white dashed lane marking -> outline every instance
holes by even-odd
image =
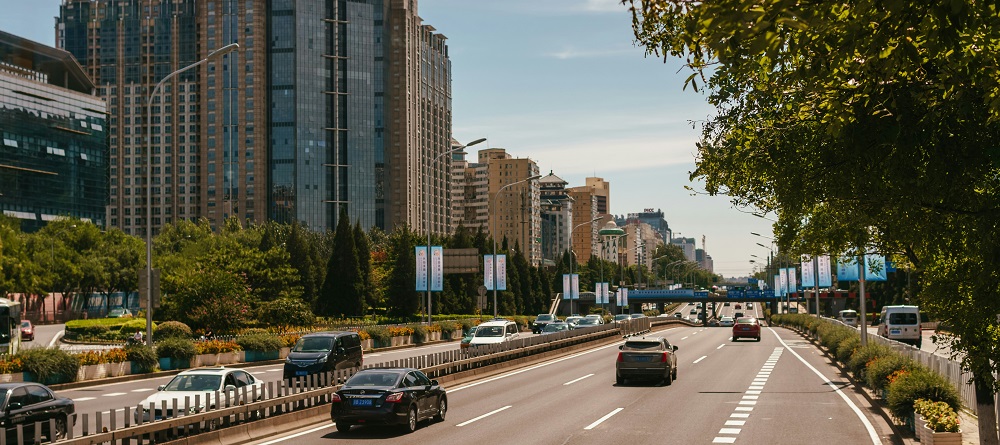
[[[111,397],[124,395],[127,394],[122,392],[119,392],[115,393],[110,393],[102,395],[104,397]]]

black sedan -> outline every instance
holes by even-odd
[[[410,368],[373,368],[360,371],[349,379],[332,397],[331,417],[339,432],[348,433],[353,425],[402,425],[406,433],[416,430],[418,422],[431,418],[437,421],[444,421],[448,409],[446,393],[436,380],[431,380],[419,370]]]
[[[43,385],[35,383],[20,382],[0,384],[0,423],[6,431],[7,443],[11,443],[12,437],[16,442],[16,431],[18,425],[22,425],[25,443],[33,443],[36,436],[34,429],[36,422],[41,422],[41,434],[51,441],[65,437],[69,418],[75,411],[74,402],[70,399],[56,396],[50,389]],[[54,419],[55,426],[54,431],[50,431],[50,419]]]

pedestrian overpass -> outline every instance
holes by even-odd
[[[771,305],[772,312],[777,312],[776,305],[781,298],[775,296],[773,290],[731,290],[718,293],[712,293],[708,291],[697,291],[693,289],[651,289],[639,290],[629,289],[627,295],[627,309],[617,306],[613,295],[610,304],[597,304],[595,292],[581,292],[579,298],[573,301],[573,313],[588,313],[591,307],[603,307],[613,313],[631,313],[640,312],[641,304],[655,304],[658,309],[662,311],[665,304],[674,303],[699,302],[758,302],[764,304]],[[570,301],[560,293],[557,297],[558,303],[552,312],[564,316],[570,314]]]

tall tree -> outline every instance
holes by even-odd
[[[392,274],[390,279],[387,300],[387,311],[390,316],[399,317],[408,317],[416,313],[419,305],[419,297],[415,290],[416,270],[415,272],[416,263],[414,250],[415,246],[412,233],[409,228],[404,226],[394,231],[391,236],[393,248],[392,250],[393,262]]]
[[[353,233],[346,208],[342,208],[334,235],[333,250],[328,263],[326,279],[322,288],[321,299],[324,303],[323,307],[326,309],[326,315],[349,316],[363,315],[364,303],[360,285],[360,271],[358,257]]]
[[[364,307],[374,307],[372,287],[372,261],[368,235],[366,234],[359,221],[357,221],[353,229],[353,235],[358,259],[359,283],[359,291],[361,294]]]
[[[779,214],[775,228],[779,246],[793,253],[857,254],[875,251],[894,255],[916,271],[923,288],[916,300],[933,316],[952,327],[954,353],[974,375],[981,443],[998,444],[994,396],[1000,385],[993,375],[1000,370],[1000,343],[996,342],[1000,305],[1000,238],[996,234],[1000,213],[1000,153],[995,142],[1000,136],[1000,46],[1000,17],[993,2],[806,2],[799,0],[766,0],[749,6],[743,1],[626,0],[633,8],[637,39],[656,55],[680,57],[693,69],[687,85],[706,87],[718,113],[703,125],[694,179],[702,179],[709,194],[728,194],[737,206]]]

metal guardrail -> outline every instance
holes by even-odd
[[[359,369],[355,368],[276,382],[267,382],[258,395],[256,388],[243,387],[236,393],[212,393],[165,402],[160,405],[125,407],[105,412],[75,414],[68,420],[66,437],[54,442],[63,445],[89,445],[102,443],[154,443],[197,434],[223,427],[264,419],[329,403],[330,396]],[[362,369],[381,367],[408,367],[420,369],[433,378],[514,360],[566,347],[617,336],[625,337],[647,333],[654,324],[685,324],[673,319],[659,320],[645,318],[563,332],[519,339],[498,344],[434,353],[372,365],[365,365]],[[41,424],[35,423],[35,437],[25,437],[23,426],[18,426],[16,431],[16,445],[42,443]],[[145,409],[164,414],[160,419],[143,422],[143,415],[137,416],[138,422],[133,421],[136,412]],[[191,408],[207,405],[201,401],[216,400],[218,407],[199,410]],[[79,423],[83,434],[75,438],[75,426]],[[8,445],[5,434],[0,434],[0,445]],[[124,424],[118,425],[118,414],[124,414]],[[49,420],[50,432],[55,430],[55,420]]]

